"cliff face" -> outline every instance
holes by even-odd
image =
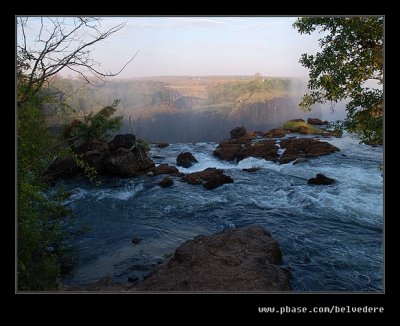
[[[263,130],[273,128],[280,126],[287,121],[291,119],[301,118],[306,120],[310,116],[310,112],[302,112],[297,104],[301,102],[299,98],[285,97],[278,97],[262,103],[255,103],[242,108],[237,109],[233,116],[236,117],[245,125],[247,129],[254,130]],[[321,107],[316,107],[312,112],[311,116],[319,118],[321,115]]]
[[[200,100],[193,98],[187,99],[182,97],[182,101],[176,104],[185,109],[178,112],[159,112],[147,117],[138,117],[132,121],[132,126],[139,137],[143,138],[151,142],[158,142],[160,141],[172,143],[181,142],[197,142],[220,141],[228,136],[230,130],[239,125],[245,126],[248,130],[258,130],[265,131],[280,126],[288,120],[297,118],[320,117],[322,111],[318,107],[311,112],[302,112],[298,106],[300,98],[282,97],[275,98],[266,102],[243,105],[236,103],[235,106],[229,106],[222,108],[213,108],[211,105],[209,110],[196,110],[193,106],[198,105]],[[129,125],[125,126],[127,133],[129,130]]]

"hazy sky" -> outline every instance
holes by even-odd
[[[297,17],[103,17],[101,21],[103,27],[110,27],[126,21],[125,27],[101,43],[97,43],[93,52],[93,58],[102,63],[101,68],[117,71],[138,51],[137,56],[118,77],[124,78],[146,76],[177,75],[253,75],[258,72],[266,76],[307,76],[307,70],[298,63],[301,53],[315,53],[318,48],[318,33],[311,35],[301,35],[291,26]],[[63,75],[69,75],[70,71],[65,71]]]

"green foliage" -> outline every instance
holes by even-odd
[[[51,135],[50,131],[45,126],[43,113],[39,110],[42,100],[36,96],[32,96],[29,100],[18,106],[17,130],[18,134],[17,163],[17,208],[18,218],[17,229],[18,257],[17,261],[18,269],[18,289],[23,291],[51,289],[55,287],[59,276],[63,250],[60,244],[64,236],[60,228],[61,218],[70,215],[69,211],[62,206],[60,201],[56,199],[61,194],[48,195],[47,186],[42,180],[42,175],[54,158],[58,153],[55,146],[56,141]]]
[[[383,17],[304,17],[298,19],[293,25],[302,34],[310,34],[318,29],[325,35],[319,40],[322,51],[314,55],[303,54],[300,60],[301,64],[310,70],[309,75],[310,79],[308,85],[311,92],[303,97],[300,107],[304,110],[309,110],[314,103],[336,102],[350,98],[347,108],[346,126],[349,131],[358,134],[362,142],[369,144],[383,144],[383,88],[378,86],[383,83]],[[377,87],[367,86],[366,82],[371,82],[371,80],[377,82]]]
[[[83,117],[83,121],[74,120],[68,125],[64,126],[63,135],[64,139],[72,139],[76,142],[78,146],[95,140],[100,141],[108,141],[112,133],[120,129],[122,125],[122,116],[112,117],[116,111],[120,101],[115,99],[112,105],[103,108],[98,112],[94,114],[93,112]]]
[[[148,143],[143,139],[139,138],[136,142],[136,146],[141,150],[146,151],[144,152],[148,152],[150,151],[150,147]]]
[[[305,122],[299,121],[287,121],[282,127],[283,129],[294,132],[298,132],[302,131],[303,133],[312,134],[318,134],[316,135],[322,134],[322,130],[316,127]]]

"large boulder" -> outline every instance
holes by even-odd
[[[278,148],[275,144],[275,141],[272,139],[266,139],[253,144],[250,143],[244,146],[240,152],[237,157],[237,161],[240,161],[244,159],[249,157],[262,158],[266,160],[275,161],[277,158]]]
[[[214,150],[213,154],[221,160],[233,161],[234,160],[238,157],[242,150],[245,145],[245,144],[250,143],[250,140],[240,141],[233,139],[235,140],[229,140],[221,142],[215,150]]]
[[[174,256],[169,260],[155,268],[146,279],[135,288],[136,291],[290,291],[289,272],[279,267],[282,256],[278,242],[272,238],[271,234],[260,226],[249,226],[245,227],[225,230],[219,233],[207,236],[200,235],[191,240],[185,242],[176,249]]]
[[[147,156],[146,152],[137,148],[131,150],[121,147],[109,153],[104,162],[106,168],[108,172],[114,175],[122,177],[131,177],[141,175],[145,173],[145,171],[155,166],[154,162]]]
[[[339,150],[340,149],[326,142],[322,142],[314,139],[308,138],[291,138],[287,139],[283,139],[280,144],[281,148],[286,149],[278,161],[283,164],[293,161],[301,157],[311,158],[329,154]]]
[[[236,139],[245,136],[247,133],[247,131],[245,127],[236,127],[230,131],[231,139]]]
[[[317,118],[308,118],[307,121],[308,124],[315,125],[327,125],[328,123],[328,121],[323,121]]]
[[[90,166],[95,168],[97,172],[101,173],[105,171],[105,166],[104,162],[110,151],[107,143],[99,141],[92,141],[80,146],[77,150],[77,152],[82,154],[83,161],[84,161]]]
[[[325,176],[326,175],[321,174],[317,174],[315,178],[311,178],[308,180],[308,184],[321,185],[330,185],[336,182],[335,180]]]
[[[278,147],[275,145],[275,141],[272,139],[267,139],[254,143],[247,137],[243,137],[239,139],[228,140],[221,143],[218,146],[214,151],[213,154],[222,160],[226,160],[230,161],[234,160],[239,161],[249,157],[253,157],[262,158],[273,161],[277,159],[277,155]]]
[[[176,160],[178,166],[183,166],[181,167],[187,168],[191,167],[193,164],[198,162],[196,158],[189,152],[184,152],[179,154]]]
[[[110,151],[113,151],[119,148],[124,148],[129,149],[133,147],[135,145],[136,139],[135,135],[131,134],[117,134],[109,143],[109,147]]]
[[[147,152],[140,147],[135,145],[136,137],[132,134],[127,134],[123,135],[116,135],[113,140],[108,143],[103,141],[90,141],[85,143],[74,149],[75,151],[82,159],[86,163],[91,167],[95,167],[96,172],[110,176],[128,177],[132,177],[144,174],[148,170],[156,166],[154,162],[148,157]],[[68,158],[58,159],[49,167],[47,175],[50,179],[59,178],[63,178],[77,175],[83,172],[83,169],[77,166],[73,157],[66,157]],[[169,167],[168,171],[172,173],[179,172],[175,167]],[[165,173],[166,168],[160,167],[156,174]]]
[[[224,170],[213,168],[208,168],[202,171],[192,173],[185,175],[182,179],[183,181],[193,185],[198,184],[203,184],[204,188],[209,190],[214,189],[224,184],[228,183],[232,183],[234,182],[232,178],[223,174]]]

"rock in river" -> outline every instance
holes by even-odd
[[[169,260],[155,268],[145,280],[134,289],[138,291],[290,291],[289,272],[279,267],[282,255],[277,241],[273,239],[270,233],[260,226],[249,226],[235,229],[227,229],[219,233],[207,236],[200,235],[191,240],[184,242],[175,252],[174,256]]]
[[[173,185],[174,183],[174,182],[171,178],[167,177],[164,178],[164,179],[159,182],[159,185],[163,188],[165,188]]]
[[[207,168],[205,170],[188,174],[183,177],[182,180],[190,184],[203,184],[204,188],[209,190],[214,189],[226,183],[232,183],[234,182],[232,178],[223,174],[224,170],[213,168]]]
[[[149,170],[152,174],[154,176],[162,174],[168,174],[177,175],[179,174],[179,170],[176,167],[168,165],[169,164],[161,164],[156,167],[154,167]]]
[[[330,185],[336,182],[335,180],[325,176],[326,175],[321,174],[317,174],[315,178],[311,178],[308,180],[308,184],[323,185]]]
[[[189,152],[184,152],[179,154],[176,161],[177,161],[177,165],[182,167],[187,168],[191,167],[193,164],[198,162],[196,158]]]
[[[316,157],[329,154],[339,150],[338,148],[326,142],[322,142],[314,139],[308,138],[291,138],[287,139],[283,139],[280,144],[281,148],[285,149],[279,161],[281,163],[287,163],[303,157],[308,158]]]

